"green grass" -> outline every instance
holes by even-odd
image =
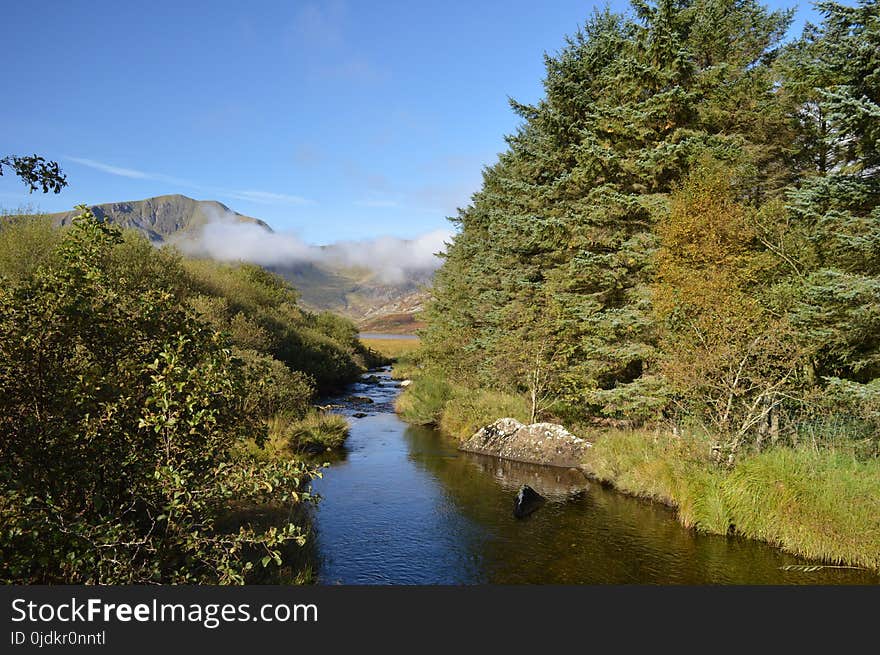
[[[391,373],[391,377],[397,380],[414,379],[419,377],[422,373],[419,360],[420,351],[413,351],[398,356],[394,362]]]
[[[808,444],[800,448],[780,448],[745,456],[731,469],[714,462],[709,437],[693,435],[675,436],[661,432],[635,431],[608,431],[586,436],[594,438],[594,445],[585,456],[585,471],[623,492],[661,502],[675,508],[682,525],[715,535],[733,533],[767,542],[797,555],[826,562],[880,570],[880,458],[859,459],[855,450],[841,447],[819,450]],[[441,375],[419,369],[415,362],[403,361],[414,381],[398,399],[397,410],[408,422],[434,425],[461,440],[499,417],[510,416],[526,423],[529,408],[524,398],[492,391],[468,389],[449,384]]]
[[[241,450],[250,457],[258,461],[275,461],[294,458],[305,452],[317,453],[341,448],[347,438],[349,427],[347,420],[341,416],[312,409],[304,417],[296,419],[285,413],[276,414],[268,423],[268,438],[260,448],[252,438],[245,443]]]
[[[454,387],[451,394],[442,411],[439,423],[440,430],[461,440],[467,439],[481,428],[501,418],[510,417],[525,423],[529,422],[530,413],[528,403],[524,397],[488,390],[475,390],[462,387]]]
[[[746,537],[766,541],[794,554],[831,563],[880,569],[880,460],[859,461],[848,454],[807,449],[780,448],[745,457],[731,469],[719,467],[709,459],[706,441],[695,438],[681,438],[668,435],[634,431],[605,433],[598,437],[585,460],[585,468],[596,477],[627,493],[660,501],[677,508],[679,518],[684,525],[706,532],[722,534],[733,532]]]
[[[295,451],[308,451],[319,452],[341,448],[348,436],[349,426],[345,418],[336,414],[322,412],[314,410],[290,426],[286,432],[291,448]]]
[[[431,373],[421,372],[398,398],[395,405],[395,409],[405,421],[420,425],[438,425],[445,406],[451,395],[452,389],[442,376]]]
[[[383,356],[393,360],[412,354],[419,348],[419,340],[413,339],[375,339],[361,338],[361,343]]]
[[[471,436],[474,432],[500,418],[511,417],[525,423],[529,422],[529,406],[523,397],[490,390],[468,388],[450,384],[438,373],[420,371],[414,367],[408,371],[412,376],[413,383],[397,398],[396,410],[406,422],[424,425],[435,425],[445,433],[461,440]],[[409,362],[405,362],[404,366],[414,366]]]
[[[880,569],[880,459],[860,462],[851,457],[834,453],[803,450],[777,449],[746,459],[735,468],[725,481],[725,498],[738,532],[746,536],[767,541],[807,557],[842,564],[858,565],[876,570]]]

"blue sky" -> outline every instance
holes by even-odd
[[[27,194],[16,177],[0,177],[0,207],[62,211],[78,204],[140,199],[169,192],[216,200],[313,244],[388,235],[409,238],[449,226],[445,219],[480,186],[482,166],[492,163],[518,122],[508,106],[508,97],[531,103],[542,96],[543,52],[555,52],[600,3],[568,0],[447,1],[443,2],[349,0],[266,2],[69,2],[5,3],[0,33],[5,48],[0,63],[0,154],[42,154],[61,163],[71,184],[60,195]],[[816,17],[811,7],[802,2],[796,24]],[[792,6],[775,0],[770,6]]]

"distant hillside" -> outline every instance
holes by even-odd
[[[172,237],[179,238],[188,234],[194,234],[207,223],[218,218],[231,216],[242,222],[257,224],[271,232],[269,225],[261,220],[240,214],[231,210],[221,203],[213,200],[202,201],[177,194],[156,197],[142,200],[100,204],[89,207],[97,217],[124,227],[138,230],[155,243],[164,243]],[[78,212],[78,210],[50,215],[57,225],[67,225]]]
[[[369,330],[405,333],[411,332],[420,326],[414,319],[414,314],[420,310],[426,298],[424,287],[431,283],[432,273],[427,271],[414,274],[398,284],[382,281],[372,270],[335,266],[325,263],[299,263],[294,265],[271,267],[273,271],[284,277],[300,292],[303,305],[314,310],[326,310],[344,315],[362,324]],[[100,204],[89,207],[99,218],[126,228],[138,230],[155,244],[174,243],[198,238],[201,228],[209,222],[224,219],[256,224],[271,232],[270,226],[264,221],[235,212],[220,202],[196,200],[182,195],[166,195],[143,200]],[[78,212],[72,211],[50,215],[56,225],[67,225]],[[335,245],[324,247],[331,252]]]
[[[271,269],[289,281],[301,292],[303,304],[314,309],[333,311],[349,317],[359,322],[366,331],[410,333],[421,326],[414,319],[415,313],[421,310],[428,294],[425,289],[432,281],[432,272],[426,271],[415,273],[400,283],[389,283],[380,279],[375,272],[364,269],[335,267],[325,264],[306,263],[290,267],[275,267]]]

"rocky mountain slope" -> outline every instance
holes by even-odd
[[[125,228],[135,229],[143,233],[154,243],[162,243],[170,239],[197,233],[198,229],[221,216],[232,216],[241,222],[254,223],[270,231],[269,225],[258,219],[243,215],[233,211],[221,203],[213,200],[201,201],[177,194],[154,197],[143,200],[109,203],[89,207],[98,218],[112,222]],[[58,225],[68,224],[79,212],[75,210],[51,215],[54,222]]]
[[[286,279],[301,293],[303,305],[315,310],[328,310],[344,315],[358,322],[367,331],[409,333],[421,325],[414,319],[427,297],[426,286],[431,285],[432,271],[422,271],[408,275],[406,280],[390,283],[370,269],[332,266],[330,257],[325,261],[314,263],[303,262],[285,266],[275,266],[269,268]],[[143,200],[100,204],[89,207],[96,216],[124,227],[139,230],[155,244],[171,244],[198,238],[202,227],[212,221],[233,219],[241,222],[257,224],[271,233],[271,227],[262,220],[237,213],[217,201],[196,200],[182,195],[166,195]],[[50,215],[56,225],[67,225],[78,211]],[[333,245],[323,247],[332,251]]]

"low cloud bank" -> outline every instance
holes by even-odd
[[[374,239],[357,241],[341,241],[322,249],[323,260],[336,265],[366,268],[377,272],[385,282],[395,283],[404,280],[410,273],[436,270],[442,262],[435,254],[445,250],[445,243],[451,239],[453,233],[443,230],[435,230],[411,240],[389,237],[379,237]]]
[[[445,249],[445,242],[451,239],[452,232],[444,230],[433,231],[411,240],[389,237],[352,241],[342,241],[323,247],[308,244],[293,235],[271,232],[256,224],[241,222],[231,215],[215,217],[203,228],[198,237],[178,244],[182,251],[192,255],[204,256],[223,261],[245,261],[266,266],[293,266],[304,263],[327,264],[336,267],[353,267],[371,269],[386,283],[399,283],[412,274],[435,270],[442,262],[435,254]]]

